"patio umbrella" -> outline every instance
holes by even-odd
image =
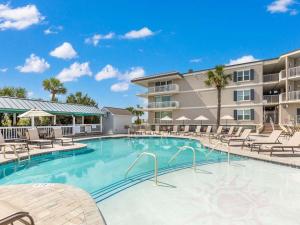
[[[166,116],[160,119],[162,121],[172,121],[173,119],[168,116]]]
[[[202,115],[199,116],[194,119],[196,121],[201,121],[201,125],[202,127],[202,122],[205,121],[210,120],[208,118]]]
[[[226,129],[227,127],[227,120],[233,120],[234,118],[233,117],[229,115],[224,115],[226,116],[221,117],[221,119],[226,121]]]
[[[178,121],[183,121],[183,125],[185,120],[186,121],[192,120],[184,116],[182,116],[176,119]]]
[[[32,124],[33,128],[34,126],[34,117],[40,117],[53,116],[55,116],[51,114],[41,110],[36,109],[32,109],[18,116],[20,118],[31,118]]]

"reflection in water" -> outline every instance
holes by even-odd
[[[213,163],[227,160],[227,155],[214,151],[207,159],[205,156],[209,150],[201,147],[198,141],[179,138],[142,137],[140,138],[123,138],[95,139],[83,142],[87,144],[87,148],[68,152],[60,152],[34,157],[28,163],[18,164],[12,163],[0,166],[0,184],[40,183],[62,183],[74,185],[90,192],[106,187],[124,179],[125,172],[140,153],[145,151],[154,153],[157,155],[159,171],[169,170],[168,160],[177,152],[178,147],[186,145],[197,149],[196,156],[198,164],[207,163]],[[144,173],[153,171],[153,159],[148,157],[143,157],[136,165],[132,171],[130,176],[134,176]],[[179,155],[172,164],[172,168],[191,165],[191,151],[186,151]],[[234,156],[231,157],[234,159],[241,159]]]

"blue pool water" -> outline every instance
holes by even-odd
[[[153,159],[148,157],[143,157],[129,175],[130,180],[124,178],[125,172],[138,155],[142,151],[152,152],[157,155],[160,174],[183,168],[190,167],[192,160],[192,151],[183,151],[172,164],[168,166],[168,161],[178,149],[177,147],[186,145],[194,147],[198,150],[196,154],[197,164],[221,162],[227,160],[227,154],[213,151],[209,155],[210,149],[204,149],[197,140],[174,138],[147,137],[137,138],[111,138],[95,139],[81,142],[87,144],[87,148],[66,152],[57,152],[33,157],[30,161],[19,164],[15,163],[11,163],[0,166],[0,184],[44,183],[60,183],[73,185],[81,188],[92,194],[96,194],[102,192],[110,192],[107,190],[119,190],[121,186],[129,186],[133,180],[149,179],[153,174]],[[240,159],[232,155],[232,159]]]

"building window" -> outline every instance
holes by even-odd
[[[253,120],[254,118],[254,110],[252,109],[238,109],[240,110],[235,110],[235,119],[238,120],[244,120],[242,121]]]
[[[172,80],[168,80],[170,81],[161,81],[155,82],[155,86],[163,86],[167,85],[172,84]]]
[[[155,96],[155,102],[167,102],[171,101],[171,96]]]
[[[167,116],[171,118],[172,118],[172,112],[168,111],[164,111],[160,112],[155,112],[155,122],[158,123],[163,121],[160,121],[160,119]]]
[[[249,69],[245,70],[235,71],[233,75],[234,76],[233,78],[234,82],[240,82],[254,80],[254,69]]]
[[[241,90],[237,91],[237,101],[246,101],[250,100],[251,96],[250,97],[251,93],[250,95],[250,90]]]

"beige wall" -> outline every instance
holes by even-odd
[[[183,79],[177,79],[172,82],[179,85],[180,91],[179,93],[172,95],[172,100],[179,101],[180,107],[181,108],[173,110],[173,118],[175,119],[184,115],[192,119],[193,119],[200,115],[203,115],[209,118],[211,124],[216,124],[217,104],[217,93],[215,88],[206,86],[205,81],[207,78],[206,72],[204,73],[196,73],[192,75],[185,75]],[[246,67],[246,66],[228,70],[225,72],[231,74],[235,71],[246,69],[254,69],[255,73],[254,80],[242,82],[237,82],[230,81],[228,86],[222,90],[222,108],[221,115],[229,115],[233,116],[233,109],[255,109],[255,121],[228,121],[229,123],[236,124],[261,124],[263,119],[263,109],[261,105],[263,96],[262,75],[262,64],[258,64]],[[248,101],[238,102],[234,101],[234,90],[246,90],[248,89],[254,89],[255,93],[255,97],[254,101]],[[154,118],[154,112],[148,112],[149,122],[151,123]],[[155,97],[149,97],[149,102],[153,101]],[[194,120],[192,123],[196,123]]]

